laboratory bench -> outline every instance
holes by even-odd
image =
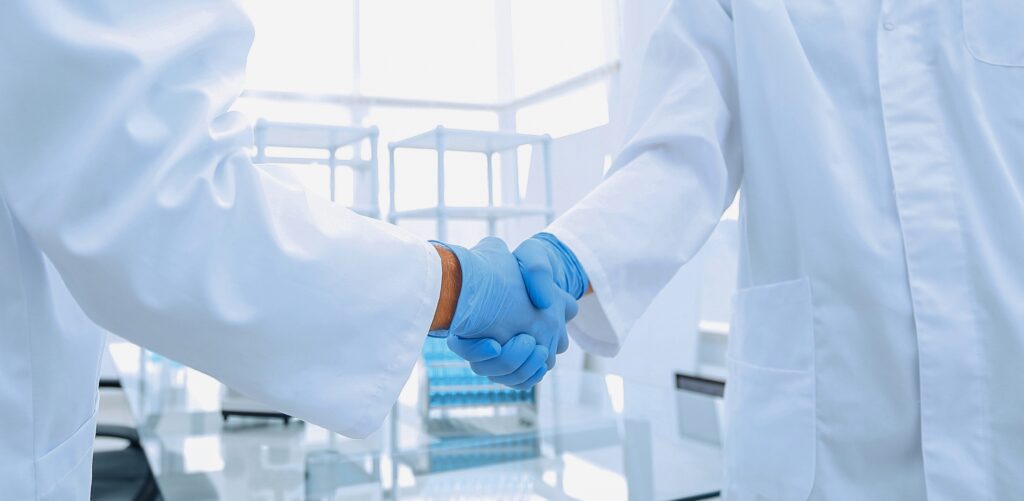
[[[714,433],[706,433],[708,413],[719,406],[711,397],[632,383],[621,378],[557,367],[537,388],[529,405],[514,401],[442,407],[425,405],[425,371],[420,363],[383,426],[366,439],[350,439],[303,421],[243,416],[223,417],[221,404],[229,390],[213,378],[127,342],[114,341],[109,347],[147,459],[165,500],[325,500],[486,499],[612,500],[619,499],[666,500],[713,498],[722,487],[722,452]]]

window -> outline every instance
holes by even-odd
[[[234,103],[233,110],[243,112],[252,123],[261,118],[273,121],[303,123],[310,123],[336,125],[346,125],[351,124],[352,118],[349,108],[341,105],[315,102],[301,102],[242,97]]]
[[[369,95],[394,96],[419,99],[482,103],[493,103],[497,98],[497,66],[494,3],[480,0],[451,0],[425,2],[421,0],[373,0],[361,2],[361,32],[362,92]]]
[[[244,0],[243,4],[255,27],[255,39],[248,58],[246,88],[252,89],[320,93],[347,93],[353,91],[353,0],[320,1],[316,0],[291,0],[287,2],[276,0]]]
[[[528,95],[604,65],[617,57],[607,29],[606,13],[609,8],[607,0],[512,0],[512,10],[515,86],[517,96]]]
[[[447,0],[440,2],[409,0],[241,0],[254,23],[257,34],[249,56],[246,91],[233,107],[255,121],[261,117],[273,121],[346,125],[373,125],[379,127],[380,205],[384,212],[388,206],[388,143],[441,126],[498,131],[500,116],[508,120],[502,125],[523,132],[561,137],[608,123],[608,83],[602,79],[517,109],[508,103],[604,66],[618,58],[615,37],[616,0]],[[436,205],[436,153],[404,150],[398,152],[397,208],[401,210]],[[480,154],[449,153],[446,157],[446,201],[450,206],[486,204],[486,159]],[[292,169],[311,191],[327,196],[327,169],[310,165]],[[351,203],[353,178],[340,168],[337,189],[339,203]],[[526,189],[531,151],[518,152],[520,192]],[[486,229],[449,225],[450,235],[476,234]],[[500,174],[495,179],[496,201],[500,203],[502,194]],[[433,224],[423,221],[424,236],[432,236]],[[496,174],[502,161],[516,158],[496,156]]]
[[[557,138],[607,124],[609,119],[608,108],[608,95],[607,84],[603,82],[587,86],[552,99],[522,108],[517,113],[517,128],[519,132],[534,134],[549,134]]]

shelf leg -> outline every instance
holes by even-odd
[[[396,188],[395,163],[395,148],[389,145],[389,163],[388,167],[389,183],[389,208],[388,219],[391,224],[396,224],[396,219],[394,215],[396,211],[396,202],[395,198]]]
[[[378,152],[378,133],[375,129],[369,137],[370,147],[370,158],[368,168],[370,172],[370,194],[368,204],[372,211],[372,217],[379,218],[380,205],[379,202],[379,177]]]
[[[437,216],[437,236],[440,241],[447,242],[448,236],[447,212],[445,202],[445,145],[444,128],[439,126],[436,131],[437,159],[437,187],[438,193]]]
[[[494,198],[494,183],[493,152],[489,152],[486,154],[487,160],[487,178],[488,190],[487,194],[488,198],[488,207],[492,209],[495,205]],[[493,213],[488,215],[488,236],[497,236],[496,223]]]

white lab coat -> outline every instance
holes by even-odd
[[[88,498],[102,332],[95,324],[201,370],[281,410],[351,436],[365,436],[379,425],[414,365],[440,293],[440,263],[432,246],[392,226],[358,216],[253,167],[246,152],[253,142],[249,125],[227,109],[239,92],[253,28],[233,1],[104,1],[20,0],[6,3],[0,19],[0,410],[0,495],[5,500],[43,499],[66,500]]]
[[[1024,3],[1017,0],[839,1],[797,0],[675,0],[649,44],[630,140],[604,183],[549,228],[577,253],[597,292],[578,317],[577,342],[594,353],[612,355],[657,292],[701,246],[740,187],[741,221],[740,276],[728,356],[726,467],[727,499],[819,500],[996,500],[1020,498],[1024,483],[1024,169]]]

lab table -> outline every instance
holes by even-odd
[[[468,499],[693,500],[714,497],[722,482],[721,448],[714,439],[686,432],[714,402],[694,403],[694,396],[677,390],[634,384],[619,377],[557,368],[537,387],[535,402],[428,409],[423,392],[424,371],[418,366],[382,428],[366,439],[350,439],[303,421],[249,417],[223,417],[220,405],[228,389],[211,377],[126,342],[116,341],[109,348],[150,465],[165,500],[341,500]]]

